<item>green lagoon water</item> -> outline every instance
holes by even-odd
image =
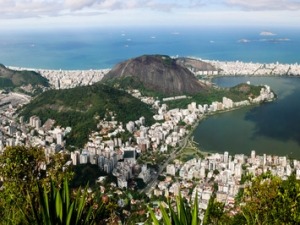
[[[213,82],[222,87],[229,87],[244,82],[249,81],[253,84],[267,84],[275,91],[278,96],[277,100],[270,103],[266,103],[256,106],[252,106],[232,111],[211,116],[201,122],[194,132],[194,138],[202,150],[214,152],[222,152],[227,151],[231,154],[243,153],[249,155],[252,149],[259,154],[285,155],[300,159],[300,78],[286,77],[222,77],[216,78]]]

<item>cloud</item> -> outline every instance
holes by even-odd
[[[58,2],[54,0],[0,0],[0,17],[11,18],[38,17],[36,16],[51,15],[57,14],[57,13],[61,8],[60,4],[58,4]]]
[[[137,9],[146,9],[164,11],[171,11],[172,9],[185,7],[192,4],[199,4],[203,0],[186,0],[182,1],[176,0],[166,0],[164,1],[156,0],[92,0],[0,0],[0,17],[9,18],[31,17],[44,16],[55,16],[63,14],[67,12],[75,12],[87,10],[99,11],[107,10],[105,11],[114,10],[121,10],[128,9],[126,10]]]
[[[244,10],[258,11],[277,10],[300,10],[300,4],[299,0],[253,0],[249,1],[245,0],[225,0],[225,4],[232,7],[237,7]]]
[[[166,21],[175,21],[179,23],[183,21],[202,22],[201,18],[209,18],[214,21],[218,20],[218,23],[224,23],[227,21],[234,23],[244,23],[244,21],[237,21],[236,17],[247,17],[248,21],[259,21],[263,20],[269,23],[276,21],[284,21],[285,24],[295,23],[299,21],[298,10],[300,10],[300,0],[220,0],[0,0],[0,20],[11,19],[28,18],[33,20],[37,18],[48,19],[53,19],[52,17],[62,18],[82,16],[96,21],[95,17],[101,14],[105,14],[109,16],[101,18],[106,22],[113,21],[116,23],[126,21],[133,21],[137,23],[141,20],[154,21],[159,24]],[[270,11],[274,11],[267,14],[263,11]],[[289,10],[294,11],[292,13],[287,10]],[[264,15],[258,14],[263,13]]]
[[[105,0],[65,0],[63,4],[64,8],[72,11],[75,10],[81,10],[85,8],[88,8],[93,6],[98,5],[104,1]]]

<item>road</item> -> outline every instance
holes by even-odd
[[[176,158],[187,145],[188,141],[190,138],[192,134],[194,129],[198,126],[198,122],[194,124],[190,132],[185,136],[183,140],[179,142],[179,146],[171,153],[167,159],[163,164],[159,166],[159,169],[157,173],[151,175],[151,178],[146,187],[139,192],[148,194],[155,188],[158,183],[158,178],[160,175],[165,169],[168,164]]]

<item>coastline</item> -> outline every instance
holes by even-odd
[[[24,70],[37,72],[39,74],[47,79],[52,87],[56,89],[63,89],[72,88],[78,86],[83,86],[90,85],[97,82],[101,81],[101,79],[111,70],[109,69],[102,69],[96,70],[92,69],[88,70],[57,70],[43,69],[29,68],[17,67],[7,66],[7,68],[20,71]]]
[[[298,63],[290,64],[271,63],[267,64],[263,63],[254,63],[250,62],[230,61],[204,60],[194,57],[185,57],[190,58],[201,61],[209,63],[216,69],[209,72],[209,70],[197,71],[193,71],[196,77],[198,75],[212,79],[217,77],[250,76],[259,76],[263,77],[276,76],[285,76],[300,77],[300,66]],[[101,81],[104,76],[112,69],[110,68],[105,69],[75,70],[65,70],[32,68],[28,68],[12,66],[7,66],[7,68],[20,71],[21,70],[25,70],[34,71],[40,74],[47,79],[48,79],[51,86],[56,89],[63,89],[72,88],[77,86],[81,86],[90,85],[97,82]]]
[[[218,73],[212,71],[211,74],[206,75],[231,76],[285,76],[283,75],[292,76],[300,76],[300,66],[298,63],[290,64],[281,64],[277,62],[275,63],[258,63],[234,61],[227,61],[207,60],[202,60],[212,65],[216,68]]]

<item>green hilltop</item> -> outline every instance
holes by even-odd
[[[38,115],[43,123],[49,118],[54,119],[58,125],[65,127],[70,126],[72,130],[67,139],[67,144],[81,147],[87,142],[89,133],[93,130],[95,130],[100,119],[108,118],[112,116],[112,112],[116,121],[125,123],[131,120],[136,120],[143,116],[145,117],[146,123],[151,124],[153,121],[153,113],[150,107],[138,99],[133,97],[127,93],[102,84],[95,84],[93,85],[61,90],[50,90],[43,93],[38,96],[27,105],[20,111],[20,116],[22,114],[27,121],[31,115]]]
[[[47,79],[43,77],[38,73],[33,71],[26,71],[28,70],[19,71],[10,69],[1,64],[0,65],[0,89],[13,90],[26,93],[27,94],[33,94],[40,93],[44,87],[49,87],[49,83]]]

